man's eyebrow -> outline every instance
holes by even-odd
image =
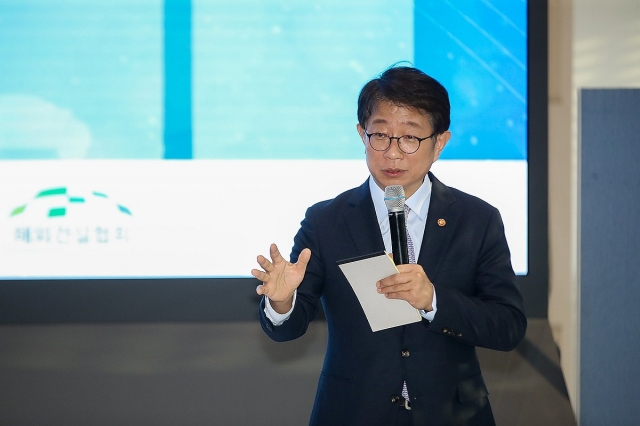
[[[375,119],[370,123],[373,124],[386,124],[388,123],[387,120],[380,118],[376,119]]]
[[[410,121],[405,121],[398,124],[405,125],[406,125],[417,128],[422,129],[423,126],[416,122]],[[377,118],[372,121],[371,124],[388,124],[389,122],[385,119],[381,118]]]

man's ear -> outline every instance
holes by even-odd
[[[358,123],[356,127],[365,148],[365,155],[367,151],[367,146],[365,138],[365,131],[363,127]]]
[[[362,141],[366,144],[365,137],[365,131],[362,126],[358,123],[356,127],[358,132],[360,136]]]
[[[451,137],[451,132],[448,130],[437,136],[434,148],[434,161],[438,159],[442,151]]]

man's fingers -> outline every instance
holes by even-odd
[[[263,295],[269,297],[273,296],[273,292],[271,288],[266,284],[262,284],[264,285],[258,285],[256,288],[256,292],[257,294],[262,296]]]
[[[378,282],[378,288],[382,288],[395,286],[403,284],[404,284],[409,281],[407,281],[406,277],[401,276],[401,274],[397,274],[389,276],[383,279]]]
[[[258,264],[265,270],[263,271],[269,272],[273,271],[274,267],[272,263],[262,255],[258,255],[257,260]]]
[[[411,287],[405,284],[397,284],[395,285],[384,286],[378,287],[378,292],[384,294],[396,293],[409,291]]]
[[[283,259],[276,245],[271,243],[270,250],[271,261],[261,255],[257,256],[257,261],[262,269],[251,269],[251,275],[264,283],[256,287],[256,293],[270,297],[276,294],[280,294],[288,288],[293,286],[297,287],[299,284],[299,279],[303,276],[311,256],[311,251],[305,248],[301,253],[297,264],[293,265]]]
[[[277,244],[272,243],[270,246],[270,256],[273,263],[276,263],[283,259],[276,245]]]
[[[269,287],[265,284],[261,284],[263,285],[258,285],[256,288],[256,293],[259,295],[267,295],[265,296],[269,297]]]
[[[254,277],[263,282],[268,280],[269,276],[270,275],[265,272],[257,269],[252,269],[251,273]]]
[[[399,299],[406,300],[404,296],[403,298],[403,293],[393,292],[391,293],[386,293],[385,296],[386,298],[391,299]]]
[[[305,270],[308,264],[311,257],[311,250],[307,248],[305,248],[299,255],[297,264]]]

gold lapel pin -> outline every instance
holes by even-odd
[[[442,218],[441,218],[437,220],[437,224],[441,227],[445,226],[446,224],[446,220]]]

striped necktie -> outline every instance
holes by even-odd
[[[409,263],[416,263],[414,247],[412,240],[409,233],[408,226],[410,208],[405,203],[404,207],[405,213],[405,222],[407,225],[406,233],[407,235],[407,244]],[[403,387],[401,392],[402,396],[406,401],[410,401],[406,384],[406,382],[403,382]]]
[[[407,241],[408,253],[409,263],[415,264],[416,263],[414,247],[413,242],[410,236],[408,226],[410,208],[405,203],[404,207],[405,213],[405,221],[406,227]]]

